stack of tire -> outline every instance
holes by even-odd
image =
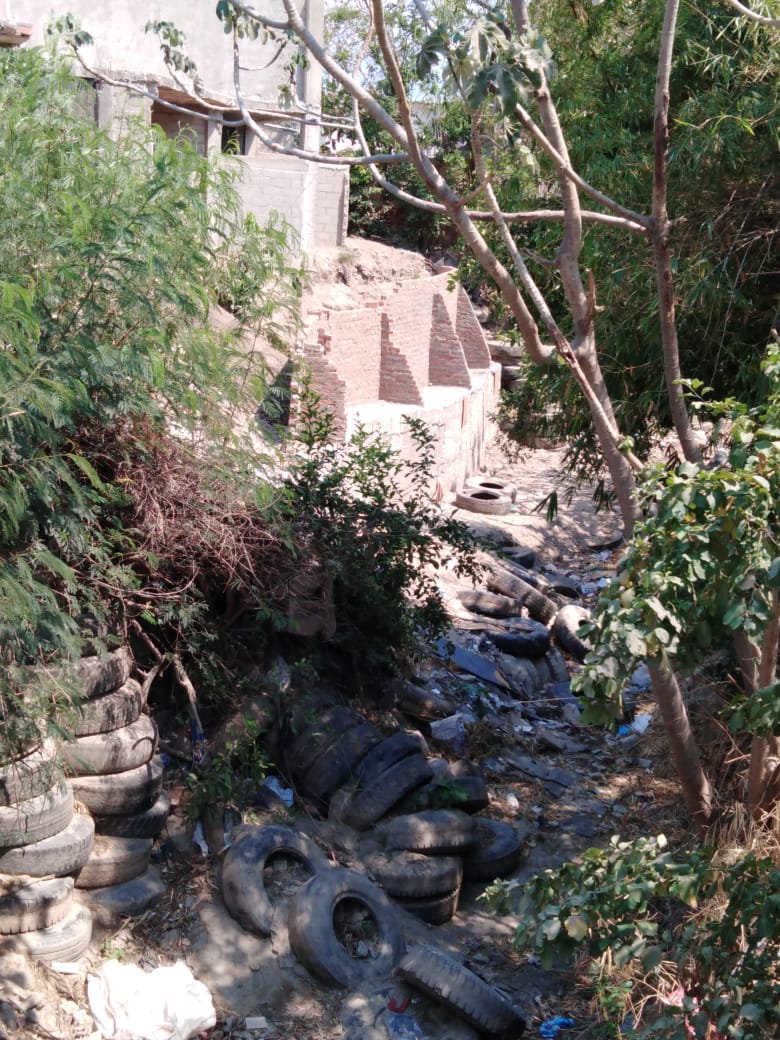
[[[74,873],[80,870],[89,858],[93,844],[94,824],[89,816],[74,812],[74,799],[71,787],[63,778],[56,765],[56,747],[52,741],[46,741],[18,759],[0,764],[0,936],[13,936],[13,945],[35,958],[46,961],[76,961],[88,947],[93,931],[90,911],[74,900]]]
[[[83,696],[73,728],[76,739],[63,747],[61,753],[76,798],[88,809],[95,821],[95,839],[89,857],[77,873],[75,883],[99,924],[111,926],[121,917],[139,915],[160,899],[165,889],[158,869],[149,863],[154,840],[165,825],[171,804],[162,791],[163,761],[157,754],[157,730],[151,718],[143,713],[144,697],[141,686],[130,677],[131,659],[124,649],[102,658],[84,659],[77,668]]]
[[[451,919],[457,909],[462,881],[493,880],[511,873],[522,856],[523,844],[521,836],[511,825],[488,818],[470,816],[458,810],[431,810],[396,817],[379,825],[363,846],[363,862],[369,874],[390,897],[416,916],[430,924],[440,925]]]

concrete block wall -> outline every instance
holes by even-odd
[[[311,369],[313,385],[338,419],[339,430],[347,436],[360,424],[383,433],[398,452],[410,461],[415,457],[414,444],[403,416],[423,419],[436,435],[435,455],[440,491],[451,490],[484,465],[484,450],[495,432],[491,416],[496,409],[500,387],[500,365],[492,362],[484,336],[464,289],[447,290],[447,274],[397,283],[380,290],[376,299],[355,309],[323,308],[309,314],[302,352]]]

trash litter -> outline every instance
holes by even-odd
[[[203,759],[206,753],[207,747],[205,736],[197,719],[193,718],[190,723],[190,734],[193,764],[198,765]]]
[[[192,837],[192,843],[197,846],[203,856],[208,856],[209,851],[209,847],[205,837],[204,827],[199,819],[195,826]]]
[[[409,1014],[389,1013],[386,1018],[388,1035],[395,1040],[424,1040],[424,1035],[413,1017]]]
[[[287,808],[293,807],[294,797],[292,789],[285,787],[277,777],[270,775],[265,777],[262,785],[268,788],[281,799]]]
[[[109,960],[99,966],[95,973],[88,976],[87,993],[91,1012],[97,1027],[105,1039],[131,1037],[135,1040],[189,1040],[201,1031],[212,1028],[216,1023],[216,1016],[210,993],[204,984],[197,981],[184,961],[146,972],[136,965]]]
[[[444,719],[434,721],[430,725],[431,738],[441,745],[448,748],[454,753],[462,756],[465,752],[465,725],[462,715],[458,714]]]
[[[557,1036],[561,1029],[572,1028],[575,1024],[573,1019],[562,1016],[558,1016],[546,1021],[540,1025],[539,1032],[541,1036],[548,1040]]]

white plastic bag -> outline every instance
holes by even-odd
[[[211,996],[206,986],[195,979],[187,965],[181,962],[146,973],[136,965],[107,960],[88,978],[87,990],[90,1007],[96,1025],[106,1040],[189,1040],[197,1033],[215,1026],[216,1018]]]

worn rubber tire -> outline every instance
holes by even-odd
[[[107,732],[77,738],[73,742],[62,746],[61,755],[69,774],[79,776],[113,774],[136,768],[149,761],[156,751],[157,743],[157,729],[150,716],[142,714],[134,723]]]
[[[108,732],[134,723],[140,716],[144,703],[144,699],[141,686],[135,680],[129,679],[118,689],[84,701],[77,708],[75,721],[72,727],[74,736],[79,737]]]
[[[435,857],[403,851],[390,854],[377,850],[366,852],[362,861],[370,877],[380,885],[386,893],[396,900],[410,899],[424,899],[449,893],[460,887],[463,876],[463,865],[461,859],[456,857]]]
[[[484,817],[477,820],[480,845],[463,856],[463,876],[465,881],[491,881],[508,875],[514,870],[521,858],[524,850],[524,843],[521,837],[510,824]]]
[[[438,895],[415,899],[396,899],[397,903],[407,911],[426,923],[431,925],[440,926],[451,920],[457,910],[460,892],[460,886],[451,892]]]
[[[74,663],[73,671],[82,695],[89,699],[117,690],[125,684],[129,678],[132,668],[132,659],[129,651],[124,647],[103,656],[85,657]]]
[[[494,619],[503,619],[510,616],[514,608],[514,601],[505,596],[479,589],[459,590],[458,598],[465,608],[470,611]]]
[[[398,974],[411,985],[452,1010],[475,1028],[481,1034],[496,1040],[518,1040],[525,1028],[525,1019],[490,986],[464,966],[433,947],[419,946],[406,955],[399,965]]]
[[[463,489],[455,494],[455,508],[486,515],[505,515],[510,511],[512,504],[511,498],[498,492],[481,489]]]
[[[38,842],[53,835],[67,827],[73,812],[74,801],[72,788],[70,784],[63,782],[52,787],[42,794],[7,807],[0,807],[0,848],[23,846]]]
[[[163,777],[163,763],[160,756],[155,756],[148,762],[134,769],[100,776],[74,777],[71,782],[76,796],[95,815],[130,815],[144,812],[156,802],[161,793]]]
[[[64,919],[70,911],[73,891],[73,879],[69,877],[59,877],[43,879],[33,879],[29,877],[4,878],[0,878],[0,935],[18,934],[49,927]]]
[[[502,652],[517,657],[537,658],[542,656],[549,650],[551,639],[550,631],[545,624],[531,619],[519,619],[513,623],[512,632],[490,632],[487,638]]]
[[[554,682],[551,668],[545,656],[533,659],[531,663],[539,676],[542,690],[544,690]]]
[[[409,793],[429,781],[433,774],[431,767],[421,754],[413,754],[399,761],[378,776],[370,786],[342,788],[331,801],[332,817],[360,831],[367,829],[383,817]]]
[[[102,816],[95,817],[95,833],[109,836],[135,838],[155,838],[164,828],[171,810],[171,803],[167,795],[163,792],[154,804],[144,812],[130,815]]]
[[[0,766],[0,806],[7,807],[43,794],[52,787],[61,775],[56,764],[57,747],[54,741],[46,740],[39,747],[28,754],[12,762]]]
[[[495,477],[487,476],[472,476],[465,480],[463,486],[465,490],[482,490],[493,491],[506,496],[514,503],[516,499],[517,489],[515,485],[510,482]]]
[[[291,901],[288,925],[290,944],[295,955],[314,976],[329,985],[347,988],[358,987],[370,979],[388,977],[404,955],[405,943],[396,910],[381,889],[364,876],[341,868],[335,868],[314,876],[295,893]],[[351,957],[338,940],[334,927],[334,912],[338,904],[346,900],[355,901],[367,907],[373,916],[378,932],[376,957],[361,959]]]
[[[35,958],[46,962],[57,961],[77,961],[88,948],[92,933],[92,917],[89,909],[74,900],[69,914],[61,921],[50,927],[18,935],[12,940],[14,947],[23,951]]]
[[[366,788],[372,785],[382,774],[402,760],[416,754],[426,756],[428,749],[421,734],[399,731],[387,737],[367,754],[359,764],[355,772],[356,783]]]
[[[351,708],[339,705],[325,709],[319,717],[294,737],[286,754],[292,776],[298,781],[303,777],[317,758],[327,750],[337,745],[343,734],[363,722],[363,718]]]
[[[41,877],[52,875],[67,875],[80,869],[88,859],[93,845],[95,826],[91,816],[74,812],[66,827],[50,837],[26,846],[0,849],[0,873]]]
[[[312,874],[332,869],[327,857],[312,840],[300,833],[281,826],[267,826],[244,831],[225,856],[222,868],[222,894],[225,905],[232,916],[247,930],[265,937],[272,935],[273,907],[263,883],[263,871],[268,860],[275,855],[282,854],[297,860]]]
[[[80,890],[75,898],[90,910],[96,924],[104,928],[115,928],[122,924],[125,918],[138,916],[159,903],[166,891],[166,885],[161,876],[159,868],[155,866],[148,866],[144,872],[131,880],[123,883],[100,888]]]
[[[386,849],[402,849],[421,852],[431,855],[459,855],[478,844],[479,838],[475,819],[457,810],[430,810],[415,814],[400,816],[381,824],[377,829],[377,837]]]
[[[154,839],[126,838],[96,835],[90,857],[76,876],[76,887],[80,889],[99,888],[123,883],[137,877],[147,869]]]
[[[563,607],[558,611],[552,626],[552,635],[558,647],[581,663],[591,648],[576,634],[580,625],[591,617],[590,612],[585,608],[571,604]]]
[[[326,805],[333,793],[353,775],[363,757],[374,747],[382,742],[384,736],[379,729],[371,723],[363,721],[349,729],[338,738],[338,742],[321,753],[314,761],[300,780],[301,791]]]
[[[564,682],[569,682],[571,678],[566,662],[559,650],[553,647],[545,655],[551,674],[553,683]]]

